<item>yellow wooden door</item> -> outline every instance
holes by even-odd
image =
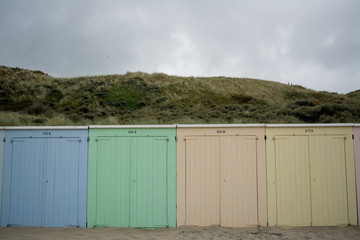
[[[348,214],[347,192],[346,175],[345,140],[344,136],[310,136],[310,155],[311,177],[312,207],[312,226],[319,226],[346,225],[349,223]]]
[[[279,137],[275,137],[275,149],[276,193],[276,212],[277,220],[276,225],[303,226],[311,226],[310,176],[309,167],[308,136],[281,136]]]

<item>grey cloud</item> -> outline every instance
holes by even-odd
[[[69,77],[83,75],[122,73],[129,71],[161,72],[178,75],[208,76],[221,75],[236,77],[249,77],[298,84],[318,90],[345,92],[359,89],[360,61],[360,31],[358,17],[360,13],[360,2],[355,0],[325,0],[303,1],[274,0],[224,1],[217,0],[179,1],[172,0],[146,1],[96,1],[74,1],[64,0],[47,1],[1,0],[0,7],[0,65],[16,66],[45,71],[52,75]]]

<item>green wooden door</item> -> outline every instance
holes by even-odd
[[[136,227],[151,228],[172,226],[176,226],[176,198],[175,135],[175,130],[173,141],[167,134],[155,134],[159,136],[151,136],[152,131],[141,134],[141,131],[136,130],[137,136],[121,136],[123,132],[121,128],[116,136],[104,136],[106,133],[99,131],[90,142],[89,149],[89,169],[88,192],[88,227]]]
[[[131,227],[167,227],[167,180],[167,138],[155,137],[134,137],[131,142],[131,160],[133,164],[132,169],[133,180],[132,195],[132,208]]]
[[[118,226],[125,227],[130,227],[129,221],[130,215],[130,187],[131,183],[130,174],[130,169],[131,157],[129,149],[130,149],[131,139],[130,137],[100,137],[96,139],[97,146],[97,157],[96,188],[96,196],[95,203],[96,213],[94,225],[98,227]]]

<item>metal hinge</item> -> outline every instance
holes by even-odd
[[[344,136],[339,137],[341,136],[337,137],[333,137],[332,139],[342,139],[346,140],[346,137]]]
[[[243,139],[250,140],[258,140],[258,137],[256,136],[251,137],[253,136],[248,136],[250,137],[246,137]]]
[[[159,141],[162,140],[160,141],[166,140],[164,141],[169,141],[169,139],[167,138],[156,138],[154,139]]]
[[[19,227],[22,225],[20,224],[8,224],[5,226],[10,227]]]
[[[354,141],[354,134],[352,134],[352,138]]]
[[[108,141],[111,139],[109,138],[97,138],[96,137],[95,142],[104,141]]]
[[[5,136],[3,139],[3,142],[6,142]]]
[[[79,225],[64,225],[67,227],[72,228],[76,227],[74,228],[79,228]]]
[[[267,136],[265,135],[264,134],[264,139],[267,140]]]
[[[88,135],[87,140],[88,143],[90,141],[90,137]]]
[[[177,141],[178,137],[177,139],[177,134],[175,137],[175,141]]]
[[[194,137],[185,137],[184,139],[185,141],[190,140],[200,140],[198,138]]]

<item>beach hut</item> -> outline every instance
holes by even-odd
[[[355,124],[353,129],[354,147],[355,163],[356,173],[356,177],[357,195],[357,204],[358,218],[358,222],[360,225],[359,221],[360,217],[360,124]]]
[[[2,198],[1,226],[27,226],[50,227],[86,227],[86,193],[87,171],[87,140],[88,132],[87,127],[6,127],[5,133]]]
[[[3,168],[3,164],[4,146],[4,141],[5,135],[4,128],[0,127],[0,227],[1,225],[1,210],[2,190],[2,186]]]
[[[325,226],[357,224],[354,158],[352,134],[352,124],[317,124],[309,125],[305,124],[291,125],[266,125],[267,174],[268,206],[268,226],[278,225],[301,226]]]
[[[143,228],[176,227],[176,146],[175,142],[176,130],[175,125],[163,125],[147,126],[89,126],[89,135],[90,139],[89,148],[88,189],[88,227],[138,227]]]
[[[177,125],[177,226],[188,225],[206,226],[213,225],[218,225],[226,227],[267,226],[266,188],[265,129],[265,125],[255,124],[257,125]]]

